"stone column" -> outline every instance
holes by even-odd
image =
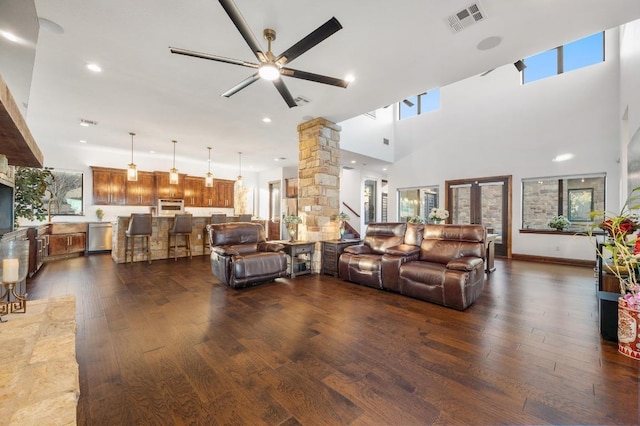
[[[329,240],[338,238],[337,224],[332,218],[339,213],[340,169],[340,151],[339,146],[340,126],[323,118],[317,118],[298,125],[299,143],[299,166],[298,215],[303,218],[303,222],[299,227],[299,239],[309,241],[316,241]],[[313,272],[319,272],[321,263],[320,245],[318,242],[312,264]]]

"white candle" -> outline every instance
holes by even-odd
[[[3,269],[3,282],[8,283],[14,283],[19,281],[19,259],[3,259],[2,263]]]

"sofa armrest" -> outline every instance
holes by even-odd
[[[454,259],[447,263],[446,267],[449,269],[464,271],[470,271],[478,267],[479,264],[482,268],[483,263],[484,265],[483,259],[476,257],[463,257]]]
[[[371,250],[369,246],[363,245],[352,245],[354,246],[349,246],[344,249],[343,253],[356,254],[371,254]]]
[[[211,248],[211,252],[223,256],[232,256],[237,255],[240,253],[238,251],[227,246],[214,246],[212,247]]]
[[[386,254],[398,256],[412,256],[420,254],[420,247],[414,245],[406,244],[402,244],[400,245],[394,246],[386,249],[385,252]]]
[[[262,252],[276,252],[283,251],[284,249],[284,245],[280,243],[270,242],[260,242],[257,247],[257,251]]]

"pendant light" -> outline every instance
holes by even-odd
[[[211,164],[211,147],[207,147],[207,148],[209,152],[208,157],[208,171],[206,175],[205,176],[205,186],[208,187],[213,187],[214,181],[212,173],[210,172]]]
[[[173,166],[171,170],[170,169],[169,180],[169,184],[175,185],[179,183],[179,178],[178,171],[175,167],[175,149],[177,142],[176,140],[172,140],[173,146]]]
[[[242,152],[238,152],[239,156],[239,174],[236,183],[238,186],[242,186],[243,185],[241,167],[241,160]]]
[[[130,181],[137,181],[138,179],[138,175],[137,171],[136,166],[133,161],[133,139],[135,135],[135,133],[131,132],[128,133],[131,135],[131,162],[128,166],[127,173],[127,180]]]

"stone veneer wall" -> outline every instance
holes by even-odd
[[[337,224],[332,218],[339,213],[340,169],[340,155],[339,140],[341,127],[323,118],[317,118],[298,125],[299,143],[299,170],[298,215],[303,218],[303,222],[298,229],[298,239],[306,241],[313,241],[332,240],[338,238]],[[320,272],[321,256],[320,244],[317,245],[312,264],[313,272]]]

